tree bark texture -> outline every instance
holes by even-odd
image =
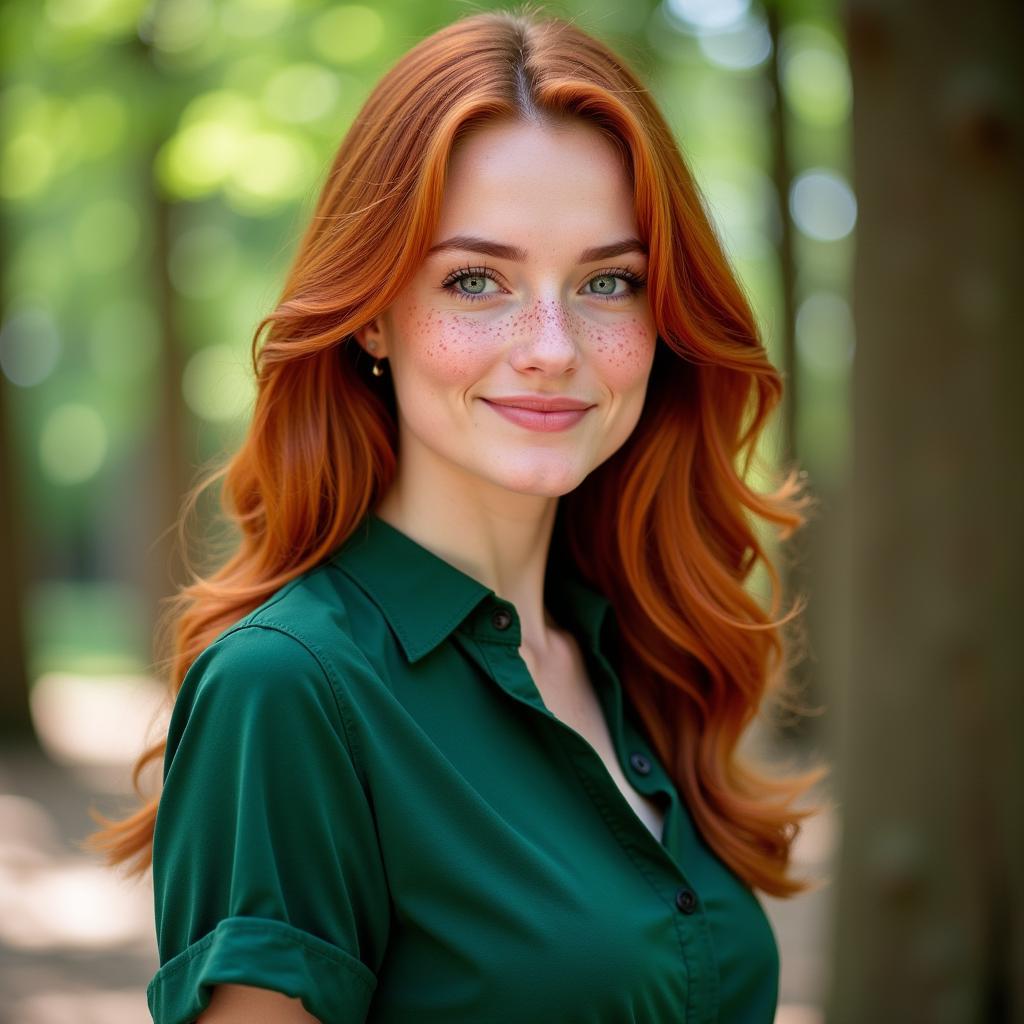
[[[843,8],[854,86],[854,182],[859,204],[854,290],[857,343],[853,381],[854,445],[850,506],[851,602],[848,674],[832,716],[837,725],[839,806],[842,822],[829,1023],[974,1024],[1024,1021],[1024,715],[1019,588],[1024,574],[1021,441],[1024,437],[1024,342],[1017,303],[1024,263],[1024,5],[1010,1],[959,5],[847,0]]]

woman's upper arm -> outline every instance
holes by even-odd
[[[272,627],[247,625],[218,640],[199,656],[179,692],[169,727],[164,782],[155,825],[152,862],[160,968],[148,986],[149,1005],[155,1024],[187,1024],[206,1011],[215,986],[234,985],[272,991],[289,1001],[301,998],[309,1019],[363,1021],[368,1013],[390,927],[390,897],[372,809],[348,741],[337,689],[319,659],[296,638]]]
[[[245,985],[219,984],[214,987],[209,1005],[197,1020],[195,1024],[320,1024],[319,1020],[306,1012],[299,998],[290,998],[276,991]]]

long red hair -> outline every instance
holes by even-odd
[[[239,450],[188,494],[187,510],[205,489],[223,479],[221,503],[241,538],[224,565],[184,587],[168,603],[163,627],[174,651],[166,661],[172,698],[193,661],[224,629],[336,550],[388,489],[396,469],[396,408],[390,376],[374,377],[352,333],[387,307],[426,256],[438,220],[450,154],[463,135],[493,118],[577,117],[595,125],[619,148],[632,175],[637,223],[649,251],[648,293],[659,337],[643,415],[628,441],[559,504],[552,549],[612,600],[622,636],[622,682],[708,845],[749,885],[783,898],[814,886],[789,876],[790,848],[803,820],[821,807],[793,805],[829,771],[827,767],[781,778],[741,756],[737,743],[768,695],[788,701],[786,626],[802,612],[803,598],[779,619],[781,580],[754,526],[772,524],[783,541],[804,523],[812,499],[803,492],[803,475],[791,467],[772,493],[757,492],[748,481],[759,437],[782,394],[781,376],[768,361],[750,306],[724,255],[690,172],[648,90],[607,47],[566,20],[523,9],[466,16],[421,41],[384,74],[340,145],[275,309],[257,325],[251,350],[258,388],[252,420]],[[138,782],[144,768],[162,759],[166,740],[147,748],[135,765],[133,783],[143,806],[122,821],[92,815],[103,827],[84,841],[112,864],[130,861],[132,875],[149,867],[158,796],[146,800]],[[771,585],[767,612],[751,593],[749,576],[760,562]]]

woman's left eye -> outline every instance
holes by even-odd
[[[643,289],[646,279],[627,268],[618,268],[595,275],[587,281],[583,288],[595,287],[588,294],[602,297],[612,301],[619,301],[632,297]],[[501,289],[487,291],[487,281],[498,282],[487,267],[461,269],[450,274],[440,286],[443,290],[464,301],[472,302],[487,298]],[[629,287],[616,291],[617,283],[621,281]]]
[[[596,294],[615,300],[627,298],[634,294],[643,283],[632,272],[615,272],[613,273],[604,273],[592,278],[587,282],[587,286],[595,286],[591,294]],[[619,281],[629,286],[622,290],[616,292],[616,286]]]

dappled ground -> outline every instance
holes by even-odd
[[[0,1020],[5,1024],[144,1024],[149,1020],[144,988],[157,967],[150,877],[129,881],[74,845],[94,827],[86,809],[91,803],[110,815],[129,805],[129,767],[150,719],[160,715],[162,691],[147,679],[124,678],[103,683],[54,674],[39,679],[33,692],[33,713],[47,757],[28,747],[5,747],[0,758],[0,993]]]
[[[46,754],[42,755],[25,747],[5,747],[0,755],[0,993],[0,1024],[145,1024],[150,1020],[144,991],[157,966],[150,877],[129,881],[74,845],[94,827],[86,809],[91,803],[109,815],[129,806],[129,765],[138,752],[140,735],[157,735],[167,715],[161,688],[147,679],[129,677],[101,682],[53,673],[40,679],[33,692],[33,712]],[[791,902],[762,898],[778,936],[782,959],[781,1004],[775,1024],[822,1024],[821,1005],[826,987],[832,890],[828,888]],[[808,823],[799,838],[796,853],[802,874],[828,877],[835,847],[835,822],[829,814]]]

